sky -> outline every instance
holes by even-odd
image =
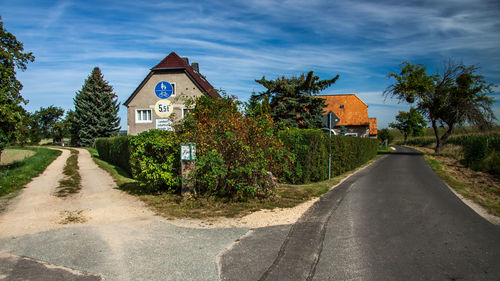
[[[25,72],[18,72],[17,76],[24,86],[21,94],[30,101],[26,106],[29,112],[52,105],[68,110],[74,108],[73,99],[94,67],[98,66],[118,97],[120,104],[126,100],[154,66],[172,51],[200,64],[200,71],[216,89],[221,89],[245,102],[253,92],[261,92],[265,89],[254,80],[259,78],[275,79],[282,76],[297,76],[312,70],[322,79],[328,79],[340,74],[339,80],[321,94],[356,94],[367,104],[369,117],[377,117],[379,129],[387,127],[400,110],[408,110],[410,105],[384,98],[383,92],[393,81],[387,77],[387,73],[398,72],[400,63],[405,61],[427,65],[428,73],[433,74],[450,58],[468,65],[474,64],[480,67],[479,73],[489,82],[500,86],[500,1],[467,0],[447,1],[364,1],[339,0],[277,1],[257,0],[235,1],[106,1],[50,1],[0,0],[0,13],[5,29],[15,35],[36,58]],[[500,119],[500,88],[494,86],[494,114]],[[120,105],[121,129],[126,129],[126,107]]]

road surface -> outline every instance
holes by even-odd
[[[220,256],[220,279],[228,280],[500,280],[500,228],[483,219],[457,198],[428,166],[420,154],[408,148],[398,148],[398,152],[384,158],[353,176],[325,195],[293,225],[254,229],[231,248]]]

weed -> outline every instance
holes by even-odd
[[[63,224],[80,223],[84,223],[88,220],[87,219],[82,213],[83,213],[83,210],[66,211],[66,210],[60,213],[62,218],[60,222],[59,220],[59,224]]]
[[[59,181],[59,185],[56,192],[56,196],[61,197],[65,197],[71,194],[74,194],[79,192],[81,188],[81,177],[78,171],[78,150],[70,149],[71,153],[67,160],[64,168],[63,173],[66,177]]]

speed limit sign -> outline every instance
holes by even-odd
[[[163,117],[167,117],[171,115],[173,111],[173,106],[171,102],[168,100],[164,99],[158,101],[155,106],[155,111],[158,116]]]

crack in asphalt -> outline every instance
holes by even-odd
[[[354,175],[337,187],[326,194],[307,211],[290,229],[282,245],[276,258],[269,268],[264,272],[259,281],[274,280],[280,280],[287,276],[297,280],[312,280],[315,272],[316,266],[321,256],[322,249],[328,223],[331,216],[342,202],[345,197],[353,186],[359,175]]]

